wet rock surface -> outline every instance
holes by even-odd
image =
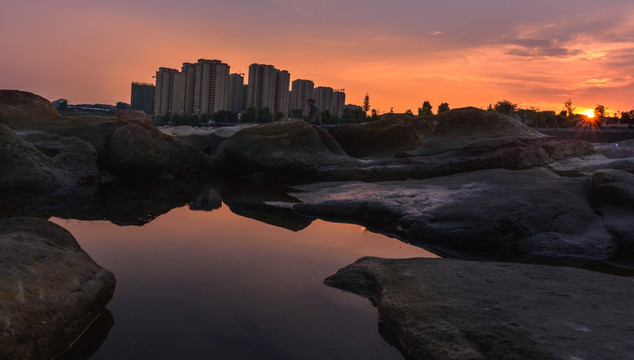
[[[301,202],[294,204],[285,204],[301,214],[328,219],[348,221],[363,225],[372,230],[396,235],[403,239],[424,246],[431,246],[463,258],[489,259],[521,257],[527,255],[554,257],[573,257],[589,259],[610,259],[616,252],[614,241],[601,216],[597,215],[586,195],[592,189],[589,179],[560,177],[544,168],[519,171],[498,169],[477,171],[423,180],[364,183],[359,182],[325,183],[297,186],[300,191],[293,196]]]
[[[1,286],[0,297],[0,359],[50,359],[66,349],[72,344],[101,312],[113,295],[115,284],[115,279],[112,273],[96,264],[79,246],[71,234],[59,226],[47,221],[35,218],[9,218],[0,220],[0,282]]]
[[[594,144],[594,147],[597,153],[603,155],[608,158],[615,159],[634,158],[634,139],[615,142]],[[631,135],[634,137],[634,134]]]
[[[380,318],[400,339],[412,358],[429,359],[630,359],[634,351],[634,316],[632,308],[621,306],[629,301],[634,290],[632,279],[569,268],[519,264],[474,262],[446,259],[395,259],[363,258],[325,279],[325,284],[371,298],[376,305]]]

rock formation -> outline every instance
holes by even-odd
[[[191,145],[178,142],[146,124],[148,119],[136,112],[120,112],[119,117],[91,116],[67,117],[60,116],[49,101],[31,93],[8,90],[0,90],[0,122],[17,131],[30,130],[43,131],[65,137],[76,137],[92,145],[98,154],[97,163],[101,169],[112,172],[119,176],[150,178],[160,175],[172,176],[180,178],[198,176],[209,173],[213,161]],[[121,118],[130,119],[132,123]]]
[[[138,123],[148,125],[152,125],[153,121],[151,117],[141,110],[131,110],[124,110],[117,112],[114,116],[114,118],[125,121],[131,123]]]
[[[44,192],[48,193],[59,192],[72,192],[77,187],[85,185],[96,185],[99,181],[99,173],[96,163],[97,154],[91,145],[74,137],[63,137],[43,132],[23,132],[21,137],[5,125],[0,124],[0,161],[2,168],[0,175],[0,193],[11,193],[17,191]]]
[[[180,143],[173,138],[162,133],[154,127],[143,124],[128,124],[117,129],[113,132],[108,146],[107,159],[108,169],[119,175],[145,177],[170,176],[178,178],[185,178],[200,175],[210,174],[213,163],[212,159],[200,151],[192,145]]]
[[[634,350],[634,341],[631,335],[634,328],[634,309],[621,305],[628,302],[634,290],[634,283],[629,279],[572,268],[502,263],[488,263],[441,259],[408,259],[394,260],[363,257],[325,280],[326,284],[370,298],[376,304],[380,319],[397,335],[409,357],[420,359],[519,359],[630,359]]]
[[[319,127],[314,127],[303,121],[280,122],[243,129],[220,144],[216,153],[219,164],[223,171],[235,175],[240,175],[256,173],[265,173],[281,179],[286,176],[307,179],[316,172],[318,167],[326,165],[359,163],[354,159],[347,156],[341,148],[331,136]]]
[[[406,152],[412,155],[428,155],[455,150],[474,148],[484,148],[493,149],[520,139],[524,140],[545,138],[546,136],[525,126],[519,122],[497,112],[484,111],[476,108],[461,108],[442,113],[435,116],[417,117],[405,115],[388,115],[381,120],[359,124],[344,125],[334,128],[330,132],[333,136],[351,156],[363,158],[368,157],[393,157],[400,152]]]
[[[495,169],[470,172],[423,180],[363,183],[357,182],[325,183],[297,186],[298,193],[292,195],[301,202],[287,205],[301,214],[332,220],[354,222],[376,231],[396,235],[403,239],[449,255],[474,259],[518,259],[528,256],[552,257],[572,257],[590,259],[611,259],[616,253],[615,243],[601,216],[597,215],[586,195],[591,191],[591,185],[586,179],[561,177],[545,169],[517,171]]]
[[[71,234],[59,226],[47,221],[35,218],[0,218],[0,281],[2,288],[0,295],[0,359],[50,359],[66,349],[73,343],[100,313],[113,295],[115,284],[115,279],[112,273],[96,264],[79,246]]]

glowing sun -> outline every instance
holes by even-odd
[[[582,114],[588,117],[589,118],[594,118],[595,114],[594,115],[594,110],[590,109],[586,110],[585,110]]]

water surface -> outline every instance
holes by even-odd
[[[322,285],[322,279],[363,256],[376,256],[392,258],[417,257],[436,257],[425,250],[382,235],[369,232],[357,225],[332,223],[316,220],[302,230],[293,231],[234,214],[224,203],[220,208],[210,211],[191,211],[190,206],[178,207],[141,226],[119,226],[107,221],[85,221],[56,218],[51,219],[71,232],[83,248],[98,263],[114,272],[117,282],[114,296],[108,307],[115,320],[107,338],[90,359],[403,359],[402,355],[382,338],[378,330],[378,315],[367,299]]]

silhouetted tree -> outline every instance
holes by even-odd
[[[508,116],[512,116],[515,112],[519,104],[515,104],[507,100],[501,100],[503,101],[499,101],[494,105],[493,110],[500,113],[504,114]]]
[[[362,108],[365,113],[368,114],[366,113],[370,110],[369,95],[370,94],[366,93],[363,104]]]
[[[332,117],[331,112],[327,109],[321,112],[321,117],[322,123],[329,123],[332,121]]]
[[[344,108],[341,123],[358,123],[367,121],[367,116],[365,112],[361,109],[354,110],[349,108]]]
[[[296,118],[301,119],[303,115],[302,109],[295,109],[289,111],[289,117],[294,118]]]
[[[371,120],[378,120],[379,118],[378,113],[376,109],[372,109],[371,114],[372,114],[371,116]]]
[[[632,109],[632,110],[624,112],[621,112],[621,117],[620,119],[622,123],[626,123],[630,124],[634,123],[634,109]]]
[[[242,118],[242,122],[250,123],[254,123],[258,122],[259,118],[259,113],[256,107],[249,107],[246,112]]]
[[[433,115],[432,110],[432,106],[429,101],[424,101],[422,107],[419,108],[418,111],[419,116],[432,115]]]
[[[442,102],[438,107],[437,113],[439,114],[443,112],[449,111],[450,109],[449,104],[445,102]]]
[[[185,125],[195,126],[199,126],[198,116],[194,115],[172,115],[171,117],[172,125],[176,126]]]
[[[606,110],[605,106],[599,104],[599,105],[596,106],[594,110],[594,116],[599,119],[602,118],[606,117]]]
[[[268,107],[261,109],[258,110],[258,122],[263,123],[269,123],[273,121],[273,115]]]
[[[572,102],[570,98],[568,100],[564,102],[564,107],[566,112],[566,116],[569,120],[573,118],[574,116],[574,112],[576,108],[576,106],[574,106],[573,107]]]
[[[413,113],[411,109],[407,109],[405,113],[405,114],[409,115],[413,115]]]

